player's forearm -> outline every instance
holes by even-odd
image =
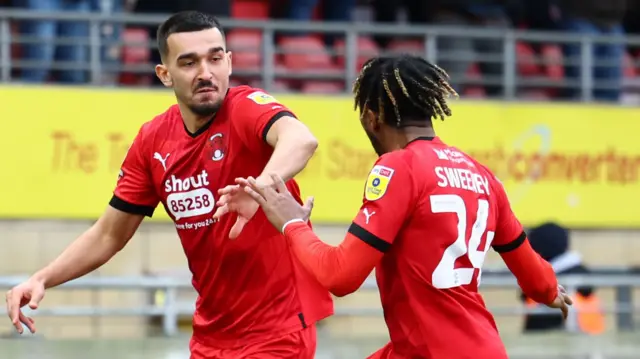
[[[531,247],[527,239],[521,246],[514,250],[500,254],[510,270],[517,279],[520,286],[527,297],[538,303],[547,304],[551,303],[557,296],[558,284],[556,276],[552,266],[538,255]]]
[[[287,225],[285,236],[289,242],[294,253],[306,269],[315,276],[318,281],[333,294],[337,296],[345,296],[355,291],[359,288],[375,266],[381,256],[371,248],[356,238],[348,238],[338,247],[332,246],[322,242],[305,223]]]
[[[317,140],[310,133],[306,135],[299,135],[294,133],[288,134],[286,133],[279,136],[270,159],[258,179],[259,182],[271,184],[271,179],[270,174],[276,173],[286,181],[291,179],[305,168],[306,165],[316,151],[318,144]]]
[[[123,247],[116,240],[112,240],[101,234],[99,229],[95,225],[81,235],[62,252],[56,259],[43,269],[33,275],[33,278],[43,282],[46,288],[54,287],[87,274],[96,269],[105,263]]]

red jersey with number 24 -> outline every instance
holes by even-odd
[[[482,265],[489,247],[509,244],[522,236],[523,228],[512,212],[502,185],[489,170],[456,148],[448,146],[437,138],[418,138],[403,149],[380,156],[368,177],[361,211],[350,228],[349,232],[385,253],[375,271],[386,322],[389,328],[393,358],[502,359],[507,357],[493,318],[486,308],[478,289],[481,279]]]
[[[211,122],[194,134],[187,133],[177,104],[142,126],[127,155],[121,170],[119,180],[110,204],[115,208],[126,212],[151,216],[156,206],[161,202],[175,224],[193,276],[192,283],[198,293],[194,318],[194,341],[220,348],[233,348],[249,345],[299,330],[334,313],[330,295],[301,265],[291,254],[287,243],[277,229],[270,224],[261,210],[251,219],[237,239],[231,241],[227,236],[236,218],[235,214],[226,215],[218,222],[212,221],[218,189],[234,183],[236,177],[260,176],[274,149],[266,142],[266,135],[272,125],[283,116],[295,117],[291,111],[261,90],[239,85],[229,90],[220,109]],[[298,185],[292,180],[286,185],[299,201]]]

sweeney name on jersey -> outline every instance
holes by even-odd
[[[465,154],[453,148],[448,148],[444,149],[433,149],[439,160],[445,161],[457,164],[463,163],[470,168],[462,168],[443,166],[435,166],[435,173],[438,178],[437,186],[445,188],[453,188],[467,190],[479,194],[483,194],[490,195],[489,182],[486,176],[480,174],[473,170],[477,166]]]
[[[489,182],[486,177],[468,169],[445,167],[437,166],[435,169],[435,173],[438,178],[437,186],[445,188],[454,188],[466,190],[480,194],[485,194],[490,195]]]
[[[199,174],[185,178],[179,178],[173,175],[165,181],[165,191],[168,195],[166,201],[167,210],[172,214],[175,220],[177,229],[196,229],[205,227],[214,223],[213,219],[209,218],[199,221],[190,221],[178,223],[179,220],[187,218],[199,216],[212,213],[215,205],[215,199],[213,194],[207,186],[210,184],[206,170],[202,170]]]

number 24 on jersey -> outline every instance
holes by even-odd
[[[468,243],[466,238],[467,226],[467,210],[464,200],[459,195],[433,195],[430,197],[432,212],[437,213],[451,213],[457,215],[457,237],[453,243],[445,249],[442,257],[432,275],[432,283],[435,288],[444,289],[467,285],[472,282],[475,269],[481,270],[488,250],[495,235],[493,231],[486,232],[487,238],[484,248],[480,249],[479,247],[486,230],[489,212],[489,201],[482,199],[478,200],[478,207],[476,220],[473,225]],[[469,268],[455,268],[455,263],[457,259],[466,255],[473,267]],[[480,274],[478,274],[478,284],[480,281]]]

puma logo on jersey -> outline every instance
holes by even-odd
[[[166,163],[167,160],[170,155],[170,153],[167,153],[165,157],[162,157],[161,153],[155,152],[153,156],[154,159],[159,161],[163,167],[163,168],[165,171],[167,170]]]
[[[376,213],[375,211],[371,212],[369,212],[368,208],[365,208],[363,211],[364,216],[365,214],[365,224],[369,224],[369,222],[372,216]]]

